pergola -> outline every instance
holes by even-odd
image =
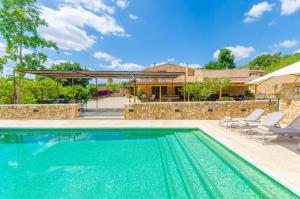
[[[51,70],[16,70],[13,72],[14,76],[14,95],[16,98],[16,78],[15,73],[22,73],[43,76],[58,79],[72,79],[72,97],[73,101],[75,100],[74,91],[74,79],[79,79],[83,78],[94,79],[96,80],[96,87],[97,85],[98,79],[129,79],[129,85],[131,80],[144,79],[172,79],[172,81],[179,76],[186,75],[185,72],[154,72],[132,71],[81,71],[75,70],[71,71]],[[136,80],[133,86],[134,88],[134,95],[135,97],[136,85]],[[161,90],[160,92],[160,100],[161,98]],[[136,100],[134,96],[134,101]]]

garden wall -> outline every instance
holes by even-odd
[[[227,102],[173,102],[151,103],[146,103],[126,104],[125,106],[124,115],[125,119],[132,120],[136,119],[147,120],[156,120],[160,119],[173,120],[171,119],[180,120],[218,120],[224,118],[225,116],[234,117],[244,117],[251,113],[254,109],[259,108],[266,110],[267,113],[277,110],[277,103],[274,101],[229,101]]]
[[[0,105],[0,119],[25,119],[23,120],[40,119],[50,120],[61,119],[74,119],[79,117],[78,106],[77,104],[51,104],[47,105],[41,104],[37,104],[35,105]]]
[[[300,116],[300,93],[296,93],[295,90],[295,86],[300,86],[300,84],[297,85],[293,84],[283,84],[280,93],[280,111],[285,112],[286,114],[285,118],[284,118],[282,123],[284,124],[288,124],[292,121],[297,117]]]

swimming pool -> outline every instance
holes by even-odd
[[[270,198],[299,198],[289,190],[266,175],[199,129],[0,129],[0,198],[24,198],[28,199],[59,198],[119,198],[156,198],[160,199],[169,198]]]

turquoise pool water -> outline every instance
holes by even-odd
[[[204,133],[197,129],[65,129],[1,129],[0,134],[0,199],[53,199],[60,198],[64,199],[123,198],[148,198],[152,199],[176,198],[180,199],[189,198],[277,198],[281,199],[288,198],[300,198],[272,179]]]

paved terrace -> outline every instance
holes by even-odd
[[[300,139],[296,138],[292,139],[288,138],[278,138],[265,145],[258,142],[245,136],[241,136],[226,129],[218,126],[216,121],[155,121],[143,121],[107,120],[58,120],[54,121],[38,120],[31,121],[3,120],[0,123],[0,128],[10,127],[27,128],[25,127],[36,128],[64,128],[69,127],[88,128],[97,127],[101,128],[110,127],[116,128],[127,127],[133,127],[140,128],[144,127],[159,128],[169,128],[173,127],[177,128],[192,127],[200,128],[201,129],[216,139],[248,161],[284,185],[300,195],[300,154],[296,149]]]
[[[123,97],[105,97],[103,98],[99,98],[98,100],[98,108],[101,109],[110,109],[108,108],[115,109],[124,109],[124,104],[129,103],[129,98]],[[90,109],[95,109],[97,107],[96,103],[97,104],[96,100],[89,100],[87,103],[87,108]],[[132,103],[133,102],[133,98],[131,98]]]
[[[97,106],[97,101],[95,100],[90,100],[88,101],[86,106],[87,110],[86,112],[80,114],[80,118],[78,119],[122,119],[124,118],[123,114],[124,110],[124,105],[129,102],[129,98],[123,97],[105,97],[103,98],[99,98],[98,101],[98,109]],[[131,102],[133,102],[134,98],[131,98]],[[140,101],[136,99],[137,103],[138,102]]]

